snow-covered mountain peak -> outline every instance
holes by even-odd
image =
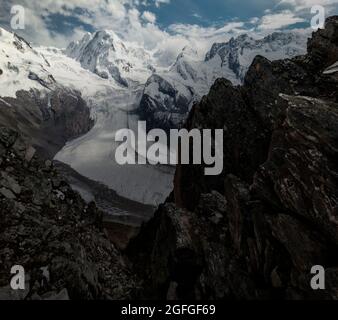
[[[10,97],[15,98],[18,91],[30,91],[32,88],[40,91],[50,91],[62,86],[80,91],[85,96],[91,96],[98,91],[101,92],[113,87],[117,87],[115,81],[104,80],[91,72],[82,68],[79,62],[64,55],[64,50],[51,47],[40,47],[34,48],[20,36],[0,28],[0,85],[1,89],[0,94],[1,97]]]
[[[247,49],[250,50],[257,50],[262,49],[267,52],[272,51],[281,51],[283,46],[288,46],[288,48],[294,48],[302,52],[305,50],[308,37],[307,33],[295,32],[275,32],[260,39],[256,39],[247,34],[243,34],[235,38],[233,36],[228,42],[220,43],[215,43],[210,50],[206,55],[205,61],[211,60],[217,54],[222,57],[231,51],[238,50],[243,56],[243,51]]]
[[[305,36],[307,39],[307,34],[302,33],[294,31],[292,32],[274,32],[268,35],[261,40],[261,42],[266,42],[270,43],[276,41],[278,41],[283,44],[288,44],[292,42],[304,41],[303,40]]]
[[[215,43],[207,54],[204,61],[212,65],[217,65],[221,61],[221,68],[225,68],[234,73],[236,79],[242,82],[249,66],[256,55],[262,55],[271,60],[275,60],[285,58],[290,58],[305,53],[307,41],[308,38],[306,33],[294,32],[275,32],[261,39],[255,39],[247,34],[243,34],[235,38],[231,38],[230,41],[222,43]]]
[[[233,47],[243,45],[248,45],[256,40],[253,39],[255,38],[250,37],[247,33],[243,33],[245,34],[242,34],[237,37],[232,37],[229,41],[229,46]]]
[[[30,47],[30,45],[25,41],[21,38],[15,34],[8,31],[0,27],[0,40],[2,44],[13,44],[13,42],[17,41],[21,43],[22,43],[23,47]]]
[[[200,57],[199,56],[197,50],[194,49],[186,45],[178,56],[175,62],[169,69],[169,73],[173,74],[173,75],[177,74],[185,80],[191,79],[194,82],[196,82],[196,77],[198,76],[195,70],[194,69],[199,67],[201,63]]]
[[[26,40],[14,33],[12,33],[2,28],[0,28],[0,35],[1,51],[3,55],[5,51],[7,51],[6,55],[9,56],[10,53],[23,56],[24,55],[29,55],[34,56],[38,59],[42,58],[31,46]]]
[[[182,50],[182,51],[179,55],[177,59],[178,60],[184,58],[198,59],[199,58],[198,51],[195,49],[189,46],[185,46]]]
[[[130,83],[135,82],[145,83],[154,70],[153,63],[151,56],[146,50],[133,44],[124,42],[117,34],[110,30],[103,30],[90,34],[88,33],[79,41],[71,43],[66,50],[66,54],[70,57],[80,62],[83,68],[87,69],[95,73],[105,79],[112,78],[121,85],[127,87]]]
[[[44,88],[53,87],[55,84],[55,80],[51,74],[47,70],[49,63],[44,56],[30,46],[30,44],[16,34],[8,32],[4,29],[0,29],[0,41],[1,45],[0,54],[0,84],[1,90],[0,95],[3,97],[16,97],[16,92],[20,90],[40,89]]]

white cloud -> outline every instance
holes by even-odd
[[[155,23],[156,21],[156,15],[148,11],[144,11],[142,15],[142,18],[146,21],[150,23]]]
[[[71,40],[78,39],[84,32],[84,25],[90,26],[94,30],[109,29],[115,31],[123,40],[135,43],[151,51],[156,52],[160,62],[164,64],[171,63],[182,49],[187,45],[200,50],[203,55],[209,49],[213,42],[227,41],[231,36],[235,36],[245,32],[249,32],[247,25],[256,26],[256,32],[261,33],[281,28],[304,20],[297,10],[313,3],[319,4],[338,2],[338,0],[281,0],[279,5],[288,5],[288,10],[277,9],[266,11],[262,17],[254,17],[245,22],[237,21],[227,23],[220,27],[203,27],[198,25],[180,24],[171,25],[167,30],[161,29],[157,23],[156,15],[148,10],[141,12],[137,9],[140,5],[147,6],[154,5],[158,7],[165,4],[169,4],[171,0],[48,0],[10,0],[0,1],[0,23],[8,18],[3,12],[7,12],[11,4],[21,4],[26,8],[27,20],[26,18],[27,28],[22,35],[30,41],[46,45],[52,45],[65,48]],[[76,20],[81,23],[73,23],[73,30],[68,27],[66,32],[51,28],[50,24],[54,15],[68,17],[72,21]]]
[[[193,13],[192,16],[198,19],[202,19],[202,16],[201,15],[197,13]]]
[[[311,12],[311,8],[315,6],[322,6],[325,8],[326,16],[328,16],[334,12],[337,8],[338,0],[280,0],[274,8],[272,9],[265,10],[264,14],[259,20],[256,24],[258,30],[272,31],[278,29],[284,28],[291,25],[301,22],[308,22],[310,26],[311,15],[313,15]]]
[[[170,2],[170,0],[155,0],[155,6],[158,7],[159,7],[163,4],[169,4]]]
[[[249,22],[249,23],[254,24],[258,23],[260,20],[258,17],[254,17],[250,19]]]
[[[149,11],[140,12],[135,5],[143,4],[147,6],[151,4],[158,6],[170,3],[170,0],[109,0],[105,1],[99,0],[46,0],[42,1],[36,0],[16,0],[26,8],[27,19],[27,27],[23,35],[29,40],[39,44],[63,47],[67,46],[71,40],[77,40],[84,32],[83,27],[78,27],[66,34],[48,27],[51,18],[55,14],[76,19],[82,23],[91,26],[93,30],[108,29],[112,30],[126,41],[135,43],[155,53],[160,64],[170,64],[174,61],[181,50],[186,46],[198,48],[204,55],[214,41],[226,41],[230,36],[242,31],[243,23],[238,22],[228,24],[220,28],[211,27],[205,28],[194,25],[172,25],[167,31],[160,28],[156,23],[156,15]],[[76,26],[82,25],[77,22]]]
[[[332,14],[336,14],[337,8],[338,0],[282,0],[278,3],[277,7],[287,7],[297,14],[302,16],[306,16],[308,17],[311,13],[311,8],[315,6],[323,6],[325,9],[326,15],[328,16]]]
[[[83,32],[83,28],[79,24],[73,29],[66,33],[51,29],[48,24],[52,16],[57,14],[61,16],[70,17],[77,19],[84,24],[90,25],[95,29],[99,29],[119,23],[125,19],[127,13],[126,4],[132,4],[132,0],[109,0],[105,1],[99,0],[74,0],[70,1],[64,0],[46,0],[42,1],[36,0],[9,0],[4,3],[0,0],[0,12],[9,12],[3,10],[14,4],[22,5],[25,9],[26,17],[26,29],[20,33],[30,41],[41,44],[63,47],[67,45],[72,40],[79,37]],[[1,17],[0,23],[9,25],[8,17]]]
[[[258,27],[259,30],[274,30],[278,29],[294,24],[305,21],[306,20],[302,18],[297,16],[292,12],[289,10],[285,10],[283,11],[278,13],[274,13],[268,14],[262,17],[260,21],[260,23]]]
[[[286,4],[291,6],[297,11],[305,9],[309,9],[312,7],[317,5],[326,6],[332,5],[338,3],[338,0],[281,0],[278,5],[284,5]]]

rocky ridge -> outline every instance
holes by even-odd
[[[338,237],[338,179],[337,155],[338,145],[338,76],[335,67],[338,57],[338,16],[327,18],[325,28],[314,33],[308,43],[308,53],[304,56],[272,62],[260,55],[255,58],[245,78],[243,86],[233,86],[229,80],[218,79],[209,94],[193,107],[186,124],[187,129],[198,128],[224,129],[224,173],[217,177],[208,177],[203,174],[204,166],[178,165],[176,172],[174,191],[166,203],[160,207],[154,217],[143,229],[138,237],[129,246],[129,254],[144,283],[140,296],[177,299],[338,299],[338,260],[337,255]],[[316,265],[322,265],[326,271],[326,290],[311,290],[311,268]]]

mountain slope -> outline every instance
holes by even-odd
[[[1,87],[0,98],[0,125],[9,127],[21,133],[22,138],[45,156],[52,157],[63,147],[66,141],[88,132],[93,124],[88,107],[78,91],[64,86],[55,79],[51,71],[51,65],[43,55],[33,48],[23,39],[0,28],[0,40],[1,44],[0,57],[0,83]]]
[[[0,27],[0,41],[1,45],[0,56],[0,79],[1,91],[0,95],[3,97],[11,97],[15,98],[15,95],[18,90],[23,90],[53,88],[55,85],[55,80],[51,74],[45,69],[49,65],[48,61],[28,44],[25,40],[14,34],[8,32]]]

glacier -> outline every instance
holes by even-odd
[[[109,90],[102,96],[97,98],[96,103],[100,105],[101,111],[97,113],[96,123],[93,129],[87,134],[75,140],[71,141],[56,155],[55,159],[70,165],[74,169],[81,174],[93,180],[102,182],[121,196],[144,204],[157,205],[163,202],[172,190],[173,186],[173,180],[174,168],[169,166],[135,165],[120,165],[115,162],[115,151],[119,144],[115,140],[115,135],[118,130],[123,129],[131,129],[137,132],[138,116],[134,113],[138,107],[143,88],[136,85],[134,88]]]

